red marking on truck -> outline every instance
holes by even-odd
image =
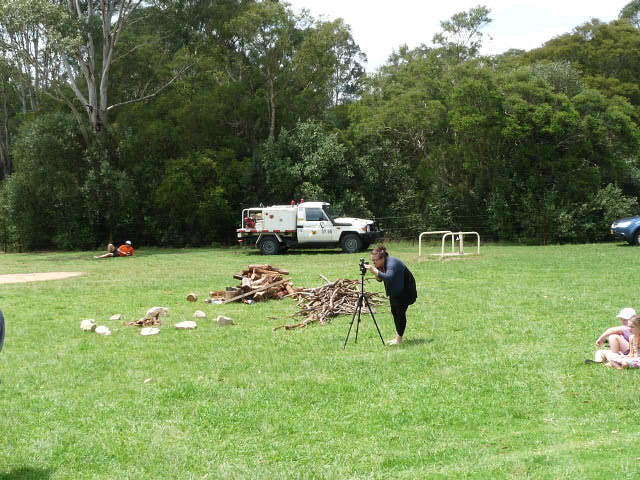
[[[261,231],[254,229],[236,229],[237,233],[293,233],[297,231],[295,229],[291,230],[259,230]]]

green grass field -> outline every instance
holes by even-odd
[[[0,254],[0,274],[80,270],[87,275],[65,280],[0,285],[0,308],[5,312],[7,336],[0,357],[0,479],[424,479],[609,479],[637,479],[640,474],[638,391],[640,373],[584,364],[600,331],[616,323],[615,314],[626,305],[640,310],[638,248],[612,244],[533,247],[488,245],[479,256],[447,261],[418,259],[416,244],[390,244],[389,250],[408,264],[417,278],[419,299],[409,310],[406,344],[384,348],[370,319],[363,317],[357,342],[341,349],[351,317],[338,317],[328,325],[290,331],[272,329],[294,319],[286,318],[296,310],[292,299],[251,305],[187,303],[186,293],[195,292],[205,299],[207,292],[238,284],[231,276],[252,263],[267,263],[290,270],[294,286],[314,287],[324,283],[319,274],[335,278],[359,278],[358,256],[320,250],[266,258],[245,249],[140,250],[134,258],[93,260],[93,252],[20,254]],[[134,321],[155,305],[170,307],[170,315],[158,336],[142,337],[137,329],[107,319],[117,312]],[[79,322],[88,317],[113,329],[109,338],[80,331]],[[172,324],[191,318],[195,308],[208,312],[195,331],[177,331]],[[376,315],[385,339],[393,337],[393,323],[386,305]],[[220,328],[213,322],[219,314],[232,317],[238,325]],[[382,292],[382,285],[371,281],[367,289]]]

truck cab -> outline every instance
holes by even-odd
[[[325,210],[328,204],[317,202],[307,202],[298,206],[297,223],[297,234],[299,243],[312,243],[335,242],[335,236],[336,230],[330,216]]]

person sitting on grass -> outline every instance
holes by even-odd
[[[618,369],[629,368],[640,368],[640,358],[638,350],[638,346],[640,341],[640,316],[634,315],[628,322],[631,332],[629,343],[629,350],[628,354],[614,353],[610,350],[601,350],[596,353],[596,360],[600,358],[603,363],[606,361],[605,365]]]
[[[133,256],[134,252],[131,241],[127,240],[124,244],[120,245],[117,250],[113,244],[109,243],[107,247],[107,253],[99,256],[95,256],[96,259],[102,258],[121,257]]]
[[[628,324],[629,320],[636,315],[635,309],[627,307],[620,310],[617,316],[622,325],[609,328],[602,333],[595,342],[596,347],[601,347],[608,340],[610,351],[614,354],[621,354],[625,355],[629,353],[629,341],[631,334],[631,330]],[[604,353],[598,353],[606,350],[600,350],[596,353],[594,361],[587,360],[586,363],[600,363],[604,361]]]

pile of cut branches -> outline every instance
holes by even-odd
[[[284,325],[274,328],[274,330],[281,328],[288,330],[305,327],[312,323],[317,322],[324,324],[328,323],[332,317],[339,315],[352,315],[356,312],[360,290],[360,280],[340,279],[315,288],[304,289],[291,295],[298,298],[297,306],[300,310],[290,317],[304,317],[301,322],[291,325]],[[385,301],[380,294],[365,292],[365,295],[375,314],[375,305],[379,305]],[[361,314],[369,314],[367,306],[363,304]]]
[[[211,292],[209,297],[221,300],[225,303],[237,301],[242,301],[245,303],[257,302],[272,298],[281,299],[296,292],[290,279],[284,279],[283,276],[288,275],[288,271],[267,264],[263,265],[250,265],[239,274],[232,275],[234,279],[241,280],[241,284],[237,287],[228,287],[225,291]]]

